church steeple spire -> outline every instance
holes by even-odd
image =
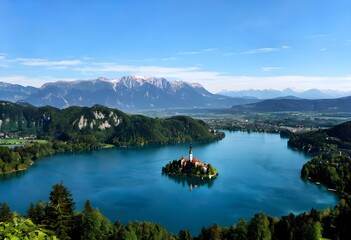
[[[192,145],[193,144],[190,144],[189,157],[189,161],[192,161],[193,159]]]

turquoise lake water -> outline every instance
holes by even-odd
[[[42,159],[25,172],[0,177],[0,202],[8,202],[12,210],[25,214],[30,202],[47,201],[53,184],[61,182],[70,190],[76,203],[76,210],[81,211],[87,199],[112,221],[119,220],[123,223],[130,221],[149,221],[159,223],[174,233],[187,228],[194,234],[199,233],[202,226],[209,226],[215,222],[226,227],[234,224],[241,218],[248,220],[256,213],[263,211],[268,215],[280,217],[291,212],[297,214],[314,208],[323,209],[338,203],[337,197],[322,186],[300,179],[300,168],[310,157],[287,148],[287,140],[276,134],[226,132],[226,137],[220,141],[208,144],[193,144],[194,157],[212,164],[218,169],[219,176],[215,179],[202,182],[197,179],[189,179],[169,177],[161,174],[161,168],[169,161],[188,154],[189,144],[158,146],[150,146],[139,148],[121,148],[107,149],[91,152],[67,154],[60,154]]]

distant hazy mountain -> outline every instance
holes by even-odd
[[[272,89],[256,90],[251,89],[247,90],[233,91],[223,91],[218,94],[227,96],[236,97],[253,97],[261,99],[270,99],[289,96],[293,96],[298,98],[311,99],[322,99],[337,98],[349,96],[351,95],[351,91],[347,92],[344,92],[332,90],[324,90],[312,89],[300,92],[288,88],[281,91]]]
[[[37,88],[28,86],[29,87],[20,86],[22,85],[13,84],[2,82],[0,82],[0,99],[2,100],[15,102],[26,98],[32,94],[36,93],[38,90]]]
[[[232,112],[277,112],[288,111],[325,112],[351,112],[351,96],[342,98],[332,99],[309,100],[305,99],[274,99],[264,100],[260,102],[256,103],[237,106],[233,106],[230,110]]]
[[[72,106],[91,106],[98,104],[123,110],[132,109],[171,108],[216,107],[228,107],[233,105],[257,102],[257,100],[248,98],[234,98],[211,93],[204,88],[199,84],[192,84],[181,81],[169,81],[163,78],[135,76],[126,76],[119,79],[112,79],[100,78],[93,80],[83,80],[68,82],[63,81],[52,83],[47,83],[29,95],[22,98],[7,98],[3,100],[15,101],[20,100],[38,106],[48,105],[60,108]]]

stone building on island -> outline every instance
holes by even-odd
[[[200,166],[203,173],[207,173],[208,169],[208,165],[207,163],[203,163],[197,158],[193,157],[192,145],[190,143],[189,155],[189,159],[187,160],[185,156],[182,156],[180,163],[181,163],[181,168],[183,168],[190,162],[195,164],[195,168],[196,167]]]

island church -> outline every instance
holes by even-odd
[[[181,167],[184,168],[187,164],[187,163],[191,162],[195,164],[195,168],[196,167],[200,166],[202,171],[205,173],[207,173],[208,168],[208,164],[206,163],[201,163],[199,159],[194,157],[193,156],[192,146],[190,143],[189,156],[189,160],[187,160],[185,156],[182,156],[181,161]]]

